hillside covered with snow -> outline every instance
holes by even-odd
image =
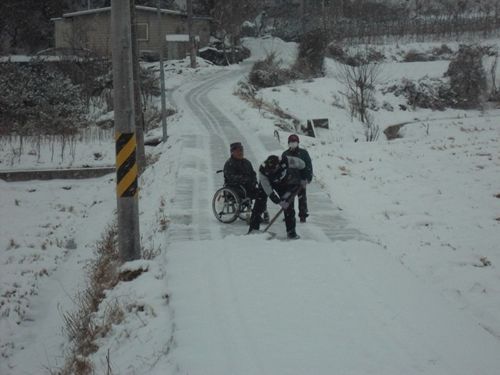
[[[166,78],[169,102],[178,112],[168,119],[168,142],[147,149],[151,163],[141,178],[140,209],[142,245],[149,258],[121,265],[122,274],[135,275],[120,280],[113,289],[107,290],[90,320],[99,333],[82,363],[89,363],[95,373],[138,374],[298,374],[379,374],[494,375],[500,372],[500,247],[500,132],[500,109],[438,111],[408,107],[402,97],[384,90],[405,78],[442,77],[450,61],[406,62],[397,57],[412,49],[428,51],[438,44],[386,45],[373,116],[380,129],[402,123],[397,140],[386,140],[382,132],[375,142],[365,142],[363,125],[349,114],[336,74],[339,64],[327,58],[325,77],[293,81],[285,85],[258,90],[255,96],[271,107],[258,107],[237,95],[254,61],[274,52],[287,65],[293,64],[297,45],[266,37],[244,41],[253,54],[250,60],[232,67],[216,67],[201,61],[197,69],[188,68],[188,59],[168,64]],[[65,316],[78,306],[78,294],[85,285],[86,265],[94,256],[95,245],[106,225],[111,223],[115,206],[114,175],[91,180],[0,182],[0,332],[0,374],[58,372],[75,345],[63,329]],[[241,141],[255,169],[268,155],[284,151],[291,121],[284,120],[268,108],[278,107],[302,124],[313,118],[329,118],[329,129],[318,129],[317,137],[306,136],[299,128],[300,144],[311,153],[315,175],[308,189],[310,217],[296,228],[302,239],[287,242],[281,218],[272,227],[275,238],[257,234],[246,237],[247,223],[222,224],[215,219],[211,207],[213,194],[224,182],[216,172],[229,156],[229,143]],[[271,216],[279,209],[269,202]],[[148,136],[161,135],[158,128]]]

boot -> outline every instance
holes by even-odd
[[[262,216],[262,223],[268,224],[270,220],[270,217],[268,212],[267,210],[265,211],[264,212]]]
[[[301,237],[294,231],[292,231],[287,233],[287,238],[290,239],[294,239],[292,240],[298,239]]]

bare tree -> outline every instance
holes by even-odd
[[[335,77],[337,81],[343,85],[346,91],[344,94],[348,101],[352,117],[357,116],[365,126],[366,141],[373,141],[378,135],[378,129],[368,111],[369,106],[374,100],[375,87],[381,72],[381,66],[376,63],[372,63],[365,60],[357,65],[351,65],[337,64],[337,73]]]
[[[367,110],[374,97],[375,85],[381,73],[381,68],[379,64],[366,62],[355,66],[351,65],[337,64],[338,71],[335,77],[339,83],[343,85],[346,90],[345,94],[351,107],[353,113],[358,116],[361,122],[365,123],[367,120]]]
[[[250,0],[213,0],[213,4],[211,10],[211,14],[213,21],[216,26],[219,35],[224,43],[224,52],[226,55],[225,46],[226,39],[229,41],[231,52],[231,61],[234,61],[235,48],[239,41],[242,23],[246,20],[253,19],[263,9],[260,5],[260,1]]]

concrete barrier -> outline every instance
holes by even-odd
[[[75,168],[67,169],[26,170],[22,170],[0,171],[0,179],[9,182],[18,181],[41,180],[64,179],[81,179],[101,177],[115,172],[115,166],[105,166],[103,167]]]

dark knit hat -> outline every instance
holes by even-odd
[[[264,161],[263,166],[266,171],[272,171],[276,169],[280,162],[280,158],[278,156],[274,155],[271,155]]]
[[[299,139],[298,135],[295,134],[291,134],[288,138],[288,143],[295,142],[299,143]]]
[[[230,145],[230,151],[232,152],[238,149],[243,149],[243,144],[242,146],[241,142],[236,142],[231,144]]]

